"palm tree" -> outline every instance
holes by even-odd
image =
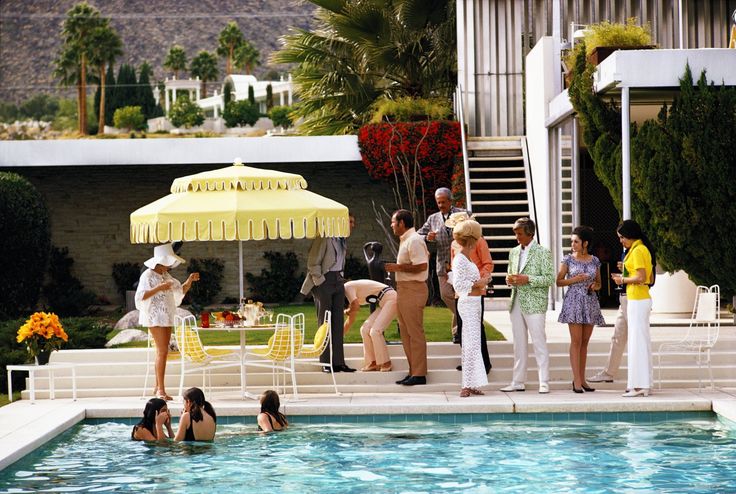
[[[164,67],[174,72],[174,76],[177,80],[179,77],[179,72],[187,69],[187,60],[186,53],[182,47],[178,45],[173,45],[170,49],[164,62]]]
[[[230,21],[224,29],[219,33],[217,54],[226,58],[226,75],[230,75],[232,72],[232,63],[235,51],[244,41],[243,35],[235,21]]]
[[[239,47],[237,47],[234,53],[234,57],[233,62],[236,68],[243,70],[246,74],[250,75],[253,69],[260,64],[260,53],[249,41],[245,40]]]
[[[450,98],[456,84],[455,25],[454,0],[309,0],[318,6],[316,27],[313,31],[299,30],[282,38],[283,48],[272,56],[273,63],[297,65],[292,75],[301,101],[294,114],[305,118],[300,131],[310,134],[333,134],[352,133],[369,120],[373,103],[380,98],[395,98],[401,96]]]
[[[190,67],[190,73],[194,76],[200,78],[202,86],[202,98],[207,98],[206,82],[214,80],[218,77],[219,73],[217,65],[217,57],[213,54],[207,51],[203,50],[192,60]]]
[[[112,66],[116,58],[123,54],[122,45],[120,38],[115,30],[109,26],[106,19],[104,24],[93,31],[91,35],[91,50],[89,59],[89,63],[96,68],[99,82],[100,102],[99,107],[98,130],[98,134],[104,134],[105,122],[105,96],[106,72],[108,67]]]
[[[83,135],[87,134],[87,107],[86,103],[87,81],[87,72],[88,60],[93,47],[92,42],[92,33],[106,22],[100,15],[99,11],[85,2],[77,4],[68,11],[61,31],[64,41],[59,57],[56,62],[57,69],[63,74],[62,83],[71,81],[70,77],[74,72],[73,65],[78,66],[78,75],[76,79],[78,99],[79,132]]]

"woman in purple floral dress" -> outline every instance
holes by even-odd
[[[599,259],[588,252],[593,236],[593,231],[590,227],[580,226],[573,230],[571,237],[572,254],[564,256],[557,276],[556,285],[567,288],[558,322],[568,323],[571,340],[569,352],[573,376],[572,391],[579,393],[596,391],[585,382],[585,374],[588,343],[592,334],[594,325],[601,325],[605,323],[601,313],[599,302],[595,292],[601,288],[600,267],[601,263]]]

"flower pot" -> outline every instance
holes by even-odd
[[[36,365],[46,365],[48,364],[50,359],[51,351],[43,350],[39,350],[38,354],[35,357],[35,361]]]
[[[644,50],[657,48],[653,45],[649,45],[645,46],[601,46],[594,48],[590,55],[587,57],[588,62],[596,66],[600,64],[604,60],[614,52],[620,50]]]

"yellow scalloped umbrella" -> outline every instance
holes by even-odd
[[[250,240],[331,237],[349,237],[348,208],[338,202],[308,191],[306,179],[299,175],[244,166],[237,158],[233,166],[174,179],[170,194],[136,210],[131,215],[131,243],[162,243],[178,241],[239,241],[240,263],[239,270],[240,298],[243,294],[242,240]]]

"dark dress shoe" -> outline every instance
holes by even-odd
[[[396,384],[402,385],[405,384],[406,381],[412,378],[412,376],[410,375],[408,375],[403,378],[403,379],[396,381]]]
[[[455,344],[461,344],[461,338],[459,335],[455,334],[452,338],[452,343]]]
[[[356,372],[356,369],[348,367],[346,364],[343,364],[339,365],[333,366],[334,371],[337,372],[346,372],[350,373],[352,372]]]
[[[410,379],[405,380],[402,384],[406,386],[422,385],[426,385],[426,377],[424,376],[412,376],[408,378]]]
[[[458,365],[457,367],[456,365],[456,370],[458,371],[462,371],[462,365]]]

